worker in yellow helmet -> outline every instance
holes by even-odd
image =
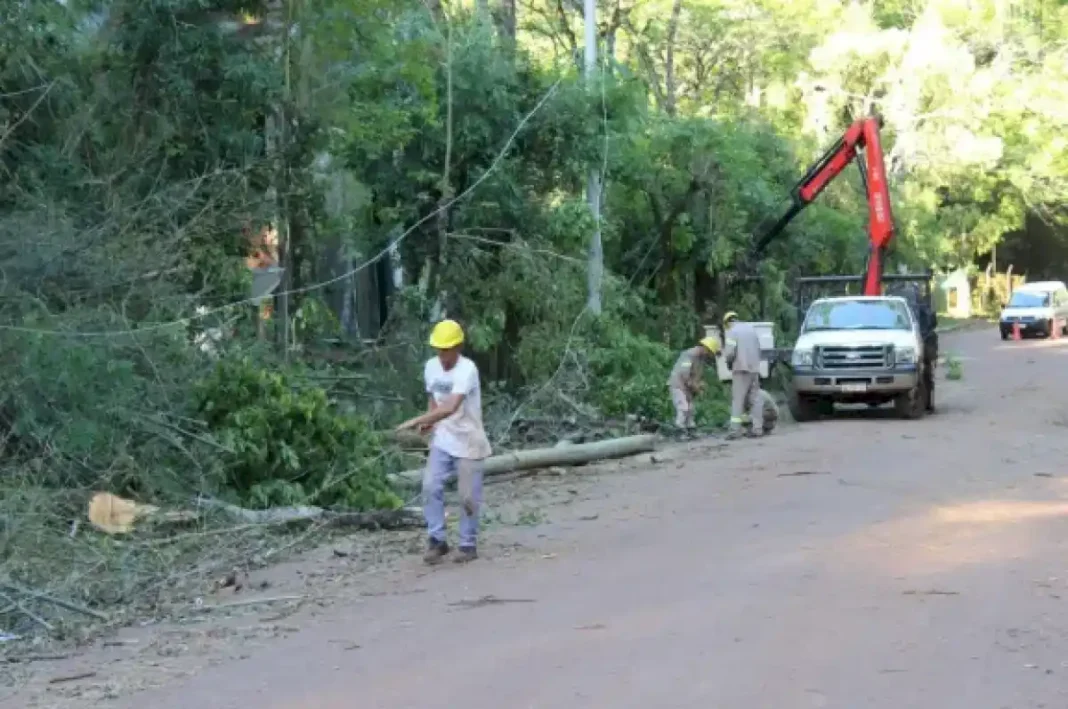
[[[694,410],[694,398],[704,390],[703,373],[705,363],[719,352],[720,348],[719,342],[715,338],[705,337],[697,346],[683,350],[672,369],[667,383],[676,412],[675,426],[687,435],[691,436],[695,433]]]
[[[396,430],[416,429],[422,432],[433,430],[423,482],[423,510],[428,530],[428,548],[423,560],[429,564],[437,564],[449,554],[445,525],[444,488],[449,478],[457,477],[462,506],[459,530],[459,550],[453,561],[464,563],[477,558],[478,513],[482,494],[482,476],[484,460],[491,455],[491,448],[482,423],[481,396],[479,372],[475,363],[461,354],[464,332],[455,320],[444,320],[434,325],[428,344],[436,350],[436,356],[427,361],[424,368],[425,387],[428,395],[428,408],[426,412],[399,425]]]
[[[727,312],[723,320],[725,335],[724,361],[732,373],[732,399],[728,439],[737,439],[747,432],[750,437],[761,437],[764,433],[764,400],[760,386],[761,349],[758,333],[751,323],[739,322],[737,312]]]

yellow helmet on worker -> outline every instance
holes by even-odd
[[[700,340],[699,344],[705,348],[710,354],[715,355],[720,351],[720,342],[715,338],[711,337],[707,337]]]
[[[429,340],[429,344],[433,349],[444,350],[455,348],[464,342],[464,333],[462,327],[455,320],[447,319],[439,322],[435,325],[431,332]]]
[[[732,322],[738,319],[738,314],[734,311],[728,311],[723,318],[723,322],[724,326],[728,325]]]

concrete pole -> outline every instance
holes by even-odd
[[[588,294],[587,307],[593,315],[600,315],[602,309],[601,302],[601,291],[603,276],[603,249],[601,237],[601,205],[602,187],[599,166],[592,166],[589,173],[587,187],[587,199],[594,221],[594,230],[591,238],[588,255]],[[585,76],[591,89],[597,74],[597,43],[596,0],[584,0],[585,42]]]

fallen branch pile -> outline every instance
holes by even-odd
[[[131,571],[117,576],[112,572],[95,575],[91,588],[83,579],[78,586],[49,583],[44,591],[32,587],[32,574],[4,574],[0,581],[0,629],[7,640],[29,637],[34,627],[55,638],[65,637],[69,621],[78,618],[104,623],[121,622],[132,613],[150,611],[162,598],[161,585],[176,593],[180,584],[197,583],[186,570],[196,565],[198,577],[251,562],[265,563],[279,551],[314,538],[310,535],[328,527],[377,531],[411,529],[423,526],[422,508],[409,506],[398,509],[358,512],[333,510],[315,506],[280,507],[262,510],[248,509],[213,498],[197,497],[189,509],[165,511],[152,505],[141,504],[106,493],[95,493],[89,501],[89,524],[114,540],[103,546],[123,554]],[[562,440],[553,447],[503,453],[486,459],[484,473],[488,478],[507,479],[509,473],[582,465],[596,461],[628,457],[655,450],[656,435],[638,435],[586,443]],[[92,559],[91,549],[100,549],[100,542],[80,532],[76,521],[65,543],[75,547],[75,558]],[[417,487],[423,476],[422,468],[391,475],[394,483]],[[300,525],[314,525],[311,530],[299,530],[289,543],[278,544],[279,534]],[[121,612],[108,614],[87,606],[84,601],[101,608],[120,603]],[[412,447],[424,441],[410,436],[396,442]],[[89,566],[68,571],[73,580]],[[62,596],[78,596],[83,602],[68,600]],[[16,583],[14,579],[31,579],[29,583]]]

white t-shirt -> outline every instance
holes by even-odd
[[[438,405],[451,395],[458,394],[465,397],[456,412],[436,424],[431,444],[454,457],[479,460],[491,456],[491,448],[482,424],[481,395],[479,373],[473,361],[461,355],[452,369],[445,371],[437,357],[427,360],[424,370],[426,390]]]

